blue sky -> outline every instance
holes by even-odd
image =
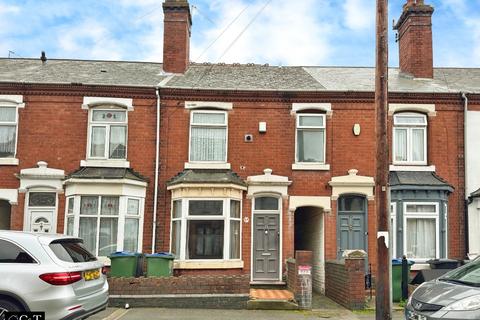
[[[375,43],[375,0],[191,0],[193,21],[191,47],[191,60],[195,62],[258,63],[268,63],[272,65],[317,65],[374,66]],[[41,51],[45,50],[49,58],[149,61],[162,62],[163,23],[162,0],[0,0],[0,57],[8,57],[9,53],[13,57],[39,57]],[[480,67],[480,0],[425,0],[435,7],[433,22],[434,42],[434,62],[435,66]],[[389,0],[389,24],[400,16],[403,0]],[[394,40],[395,35],[390,26],[390,66],[398,66],[398,47]]]

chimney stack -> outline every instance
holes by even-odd
[[[163,60],[163,68],[165,72],[174,73],[184,73],[187,69],[189,65],[190,38],[190,34],[192,22],[188,0],[167,0],[163,3],[164,19],[164,37]]]
[[[408,0],[403,6],[403,11],[398,21],[394,26],[394,30],[397,30],[398,34],[400,71],[412,75],[416,78],[433,78],[433,58],[432,35],[432,23],[431,18],[434,11],[433,7],[424,3],[424,0]]]

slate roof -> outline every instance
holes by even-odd
[[[166,85],[167,87],[182,88],[224,89],[233,90],[249,90],[302,91],[322,91],[326,88],[301,67],[278,67],[262,65],[213,65],[205,64],[203,65],[191,65],[185,74],[172,78]]]
[[[224,90],[288,91],[344,91],[373,92],[375,71],[373,67],[309,67],[291,66],[285,67],[251,64],[192,64],[184,75],[175,75],[163,85],[170,88]],[[61,84],[80,83],[88,85],[115,85],[155,87],[169,75],[162,72],[162,63],[142,62],[72,60],[50,59],[44,64],[38,59],[0,58],[0,83],[7,82]],[[389,91],[395,92],[450,93],[463,92],[480,93],[480,68],[434,68],[434,79],[415,79],[399,72],[399,68],[390,68],[389,77]]]
[[[0,82],[22,82],[31,83],[64,84],[77,83],[97,85],[119,85],[132,86],[153,87],[167,77],[162,70],[162,63],[102,61],[74,60],[62,60],[50,59],[44,64],[38,59],[12,59],[0,58]]]
[[[67,179],[73,178],[88,179],[124,179],[135,180],[145,182],[149,180],[133,170],[129,168],[118,168],[96,167],[83,167],[68,175]]]
[[[167,186],[171,186],[181,184],[196,184],[200,183],[219,184],[233,184],[245,187],[246,183],[234,172],[230,170],[201,170],[186,169],[179,173],[167,182]]]
[[[445,180],[439,176],[435,172],[411,171],[392,171],[390,173],[389,180],[390,186],[392,190],[407,189],[426,189],[445,190],[453,192],[453,187]]]

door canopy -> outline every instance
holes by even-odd
[[[374,200],[374,189],[375,183],[373,177],[363,176],[357,175],[358,171],[359,170],[353,169],[348,170],[348,175],[343,176],[333,177],[329,184],[332,188],[332,200],[335,201],[343,194],[360,194],[366,196],[368,200]]]

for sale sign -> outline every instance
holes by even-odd
[[[298,274],[301,275],[311,275],[311,266],[298,266]]]

